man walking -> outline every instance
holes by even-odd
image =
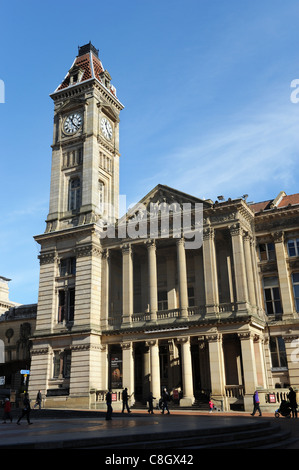
[[[124,413],[126,407],[128,413],[130,413],[131,412],[128,405],[128,397],[129,399],[127,388],[125,388],[122,393],[122,398],[123,404],[122,413]]]
[[[112,410],[113,412],[112,405],[112,398],[111,389],[109,389],[106,395],[107,412],[106,413],[106,420],[111,420],[112,418]]]
[[[260,403],[258,394],[257,390],[256,390],[253,395],[253,406],[254,404],[253,412],[251,414],[253,417],[255,414],[257,410],[259,412],[259,416],[263,416],[262,415],[260,408]]]

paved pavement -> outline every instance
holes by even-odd
[[[47,414],[47,410],[32,410],[31,415],[32,425],[28,425],[24,417],[19,425],[15,424],[20,412],[14,409],[14,418],[12,423],[0,424],[0,450],[13,448],[11,446],[34,448],[52,449],[67,448],[87,448],[90,443],[97,439],[110,445],[119,440],[123,435],[130,436],[151,434],[161,432],[167,433],[177,431],[183,434],[194,430],[203,433],[208,429],[214,429],[238,425],[247,426],[253,422],[269,421],[291,431],[292,443],[285,448],[290,449],[299,449],[299,419],[275,418],[272,414],[266,413],[261,417],[251,417],[250,414],[233,412],[229,413],[221,412],[210,413],[206,412],[175,410],[169,415],[162,415],[157,410],[154,415],[149,415],[146,410],[134,410],[130,414],[114,413],[112,421],[106,421],[104,412],[99,411],[75,410],[71,411],[51,410]]]

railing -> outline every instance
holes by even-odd
[[[244,395],[244,386],[242,385],[229,385],[225,386],[226,397],[229,398],[233,398],[238,399],[243,397]]]
[[[172,319],[177,318],[181,318],[181,308],[173,308],[175,309],[159,310],[157,312],[157,320]],[[149,322],[151,319],[151,315],[149,311],[143,312],[133,313],[131,317],[132,323],[141,322]],[[203,317],[206,312],[206,307],[203,305],[197,306],[188,307],[188,317],[192,317],[199,316]],[[108,327],[119,327],[122,322],[122,315],[118,313],[117,315],[108,318]],[[232,312],[236,311],[234,303],[220,303],[219,306],[219,313]]]

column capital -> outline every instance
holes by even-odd
[[[234,236],[243,235],[244,233],[244,231],[239,222],[236,223],[229,226],[230,233],[232,237]]]
[[[156,243],[155,239],[149,239],[144,242],[144,243],[149,251],[150,248],[151,249],[156,249]]]
[[[156,346],[157,345],[158,347],[158,340],[154,339],[150,340],[149,340],[145,342],[145,345],[148,347]]]
[[[131,342],[122,342],[124,343],[120,343],[120,345],[122,349],[123,350],[127,350],[131,348],[133,343]]]
[[[284,232],[282,231],[276,231],[271,233],[273,241],[275,242],[273,243],[283,243],[284,241]]]
[[[132,245],[130,243],[126,243],[121,245],[121,249],[123,254],[127,253],[131,254],[132,252]]]
[[[215,229],[213,227],[209,226],[209,227],[203,229],[203,240],[210,240],[215,238]]]

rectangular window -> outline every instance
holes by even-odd
[[[60,268],[59,270],[60,276],[76,275],[76,258],[74,257],[68,257],[70,258],[65,258],[60,260]]]
[[[188,303],[189,307],[191,307],[195,306],[195,302],[194,287],[192,286],[190,287],[188,287]]]
[[[282,314],[282,307],[280,297],[279,283],[277,277],[266,277],[263,279],[264,289],[264,293],[266,312],[269,315]]]
[[[158,310],[167,310],[168,308],[168,302],[167,291],[159,291],[158,294]]]
[[[69,350],[65,350],[63,351],[54,351],[53,362],[53,378],[68,378],[70,377],[71,365],[71,351]]]
[[[274,243],[261,243],[263,244],[259,244],[259,251],[260,261],[271,261],[276,259],[275,248],[275,247]]]
[[[80,208],[81,204],[81,183],[80,178],[75,178],[70,180],[69,187],[69,210],[77,210]]]
[[[75,297],[75,289],[73,288],[66,288],[68,289],[63,289],[59,290],[58,295],[58,323],[71,322],[74,320]]]
[[[288,252],[289,256],[291,257],[295,256],[299,256],[299,239],[293,239],[295,240],[290,240],[287,242]]]
[[[292,276],[292,280],[294,296],[296,311],[299,312],[299,273],[293,273]]]
[[[270,348],[271,356],[272,368],[286,368],[287,366],[287,361],[285,345],[283,338],[280,336],[276,336],[278,337],[271,337],[270,340]]]

